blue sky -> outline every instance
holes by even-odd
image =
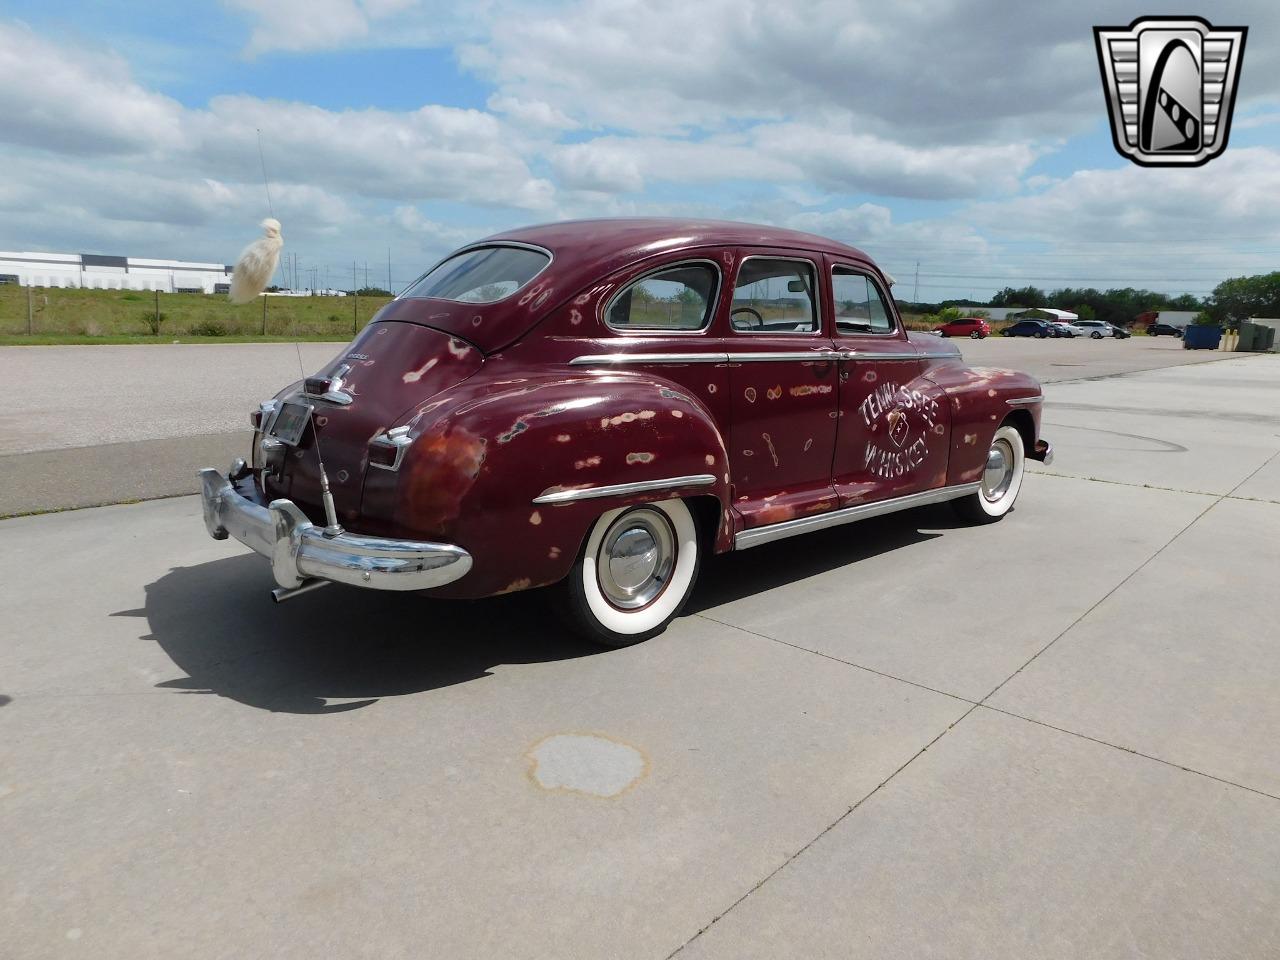
[[[568,217],[683,214],[779,223],[837,237],[865,248],[899,279],[898,296],[910,298],[919,261],[919,298],[986,297],[1003,285],[1130,286],[1203,294],[1225,277],[1280,267],[1280,14],[1268,3],[1216,3],[1201,13],[1218,24],[1247,24],[1250,32],[1230,146],[1225,155],[1194,171],[1141,169],[1115,154],[1106,118],[1090,27],[1127,21],[1112,4],[1029,5],[999,0],[934,0],[902,6],[817,0],[801,9],[765,1],[483,0],[462,7],[425,0],[239,0],[205,4],[8,2],[0,7],[0,151],[0,248],[64,250],[231,261],[266,213],[255,137],[261,128],[276,214],[284,224],[287,252],[334,278],[367,260],[402,284],[451,247],[510,226]]]

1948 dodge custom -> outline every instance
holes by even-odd
[[[395,299],[325,369],[283,390],[253,413],[253,455],[228,471],[201,470],[205,523],[214,538],[233,536],[270,560],[280,600],[331,581],[372,589],[421,590],[438,597],[475,598],[560,583],[570,621],[594,640],[617,646],[661,632],[690,595],[704,553],[754,547],[789,536],[929,503],[951,501],[964,518],[987,523],[1007,514],[1019,493],[1026,457],[1049,462],[1051,447],[1038,437],[1042,392],[1036,379],[1015,371],[971,369],[948,342],[905,332],[883,273],[859,250],[820,237],[769,227],[720,222],[634,219],[569,222],[510,231],[464,248],[441,261]]]

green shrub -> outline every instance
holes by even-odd
[[[228,336],[229,330],[222,324],[213,320],[204,320],[191,327],[189,331],[190,335],[210,337],[217,337]]]
[[[150,311],[143,315],[143,320],[152,335],[158,336],[161,327],[167,318],[166,313],[154,311]]]

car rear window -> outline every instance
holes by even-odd
[[[490,246],[463,251],[448,258],[411,286],[402,296],[413,298],[435,298],[471,303],[491,303],[511,295],[525,285],[551,261],[549,255],[539,250],[508,246]]]

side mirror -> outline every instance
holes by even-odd
[[[807,285],[801,280],[796,279],[788,281],[787,288],[790,293],[803,293],[807,292]]]

